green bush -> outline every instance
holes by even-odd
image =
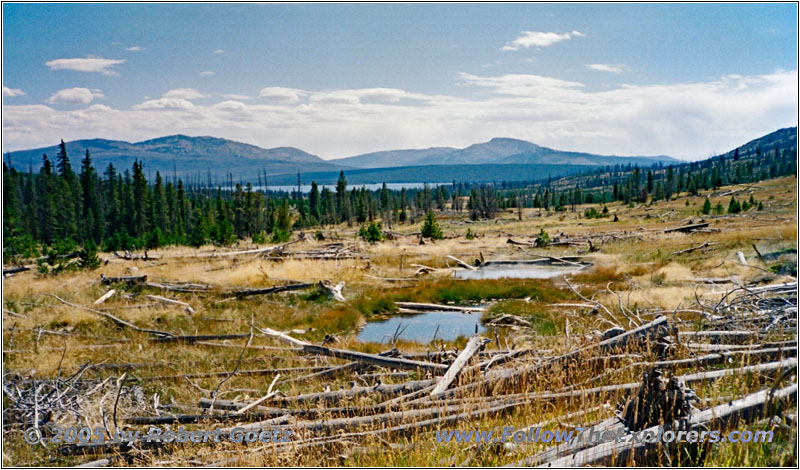
[[[466,239],[469,240],[473,240],[475,239],[475,235],[471,230],[469,227],[466,234]]]
[[[543,228],[542,228],[537,236],[536,240],[535,241],[535,245],[538,247],[545,247],[549,245],[551,241],[549,235],[545,232]]]
[[[373,221],[368,225],[362,225],[358,233],[359,237],[368,242],[372,243],[376,243],[382,240],[383,236],[381,230],[381,224]]]
[[[84,245],[79,254],[79,263],[81,268],[92,270],[97,269],[100,265],[100,261],[97,255],[97,246],[93,240],[89,239]]]
[[[429,211],[426,216],[425,221],[421,230],[421,234],[423,238],[429,238],[437,240],[439,239],[443,239],[443,235],[439,226],[432,211]]]
[[[273,243],[284,243],[289,241],[291,237],[290,232],[281,229],[277,229],[273,231],[272,236],[270,242]]]

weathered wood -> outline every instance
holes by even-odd
[[[703,223],[693,224],[677,227],[667,229],[663,230],[663,233],[680,232],[688,233],[697,230],[702,229],[709,226],[708,221]]]
[[[455,262],[459,265],[469,270],[473,271],[477,271],[477,268],[451,255],[447,255],[446,258],[451,260]]]
[[[71,303],[59,297],[52,294],[46,294],[71,307],[78,308],[98,314],[112,321],[117,325],[122,326],[138,331],[164,337],[170,336],[174,336],[173,334],[161,331],[146,329],[138,327],[111,314],[79,305]]]
[[[709,247],[712,245],[716,245],[717,243],[706,242],[702,243],[702,244],[672,253],[672,255],[679,255],[694,252],[694,251]]]
[[[434,388],[430,395],[432,398],[438,398],[450,385],[457,377],[473,356],[490,340],[476,336],[472,336],[468,341],[464,349],[450,366],[444,375]]]
[[[265,288],[242,290],[233,292],[234,295],[238,297],[243,297],[255,295],[265,295],[282,292],[306,289],[316,285],[313,283],[299,283],[301,284],[296,284],[281,286],[276,286]]]
[[[399,301],[394,304],[401,308],[418,311],[441,311],[464,312],[482,312],[486,309],[482,307],[466,307],[428,303],[406,302],[399,302]]]
[[[105,294],[96,300],[93,304],[94,305],[99,305],[103,303],[111,297],[116,293],[116,290],[112,289]]]
[[[3,276],[9,275],[21,272],[27,271],[36,267],[36,265],[24,265],[26,266],[7,267],[9,268],[4,267],[3,270]]]
[[[334,349],[315,345],[307,344],[302,347],[304,352],[310,354],[317,354],[370,364],[382,367],[400,369],[429,371],[435,373],[444,373],[449,367],[445,364],[440,364],[397,358],[389,358],[378,355],[338,349]]]
[[[345,283],[346,282],[342,281],[335,285],[329,280],[324,280],[326,281],[321,281],[318,285],[319,291],[326,293],[333,299],[341,302],[345,300],[342,293],[342,289],[345,287]]]
[[[764,417],[771,404],[781,402],[789,406],[796,406],[798,387],[796,383],[777,390],[764,390],[692,415],[687,421],[688,429],[696,428],[702,425],[712,429],[721,429],[733,427],[740,423],[750,423]],[[648,454],[664,444],[660,442],[643,442],[651,439],[643,440],[626,439],[621,442],[613,441],[591,447],[549,462],[544,466],[558,468],[597,465],[621,465],[632,460],[641,463]],[[639,432],[646,434],[658,435],[660,426],[654,426]],[[514,466],[524,466],[524,462],[517,462]],[[675,448],[675,443],[666,447]]]
[[[133,276],[105,277],[102,273],[100,279],[103,284],[109,284],[124,283],[133,284],[144,283],[147,279],[147,275]]]
[[[191,314],[194,313],[194,309],[187,303],[185,302],[156,295],[145,295],[146,298],[168,304],[182,306],[186,312]]]

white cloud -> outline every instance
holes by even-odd
[[[134,106],[133,109],[138,110],[159,110],[163,109],[168,110],[184,110],[191,109],[195,107],[191,102],[180,98],[160,98],[162,99],[149,100]]]
[[[124,49],[127,51],[136,52],[145,50],[145,48],[141,46],[132,46]]]
[[[215,75],[215,72],[213,71],[202,71],[198,74],[201,76],[211,76]]]
[[[252,97],[248,95],[238,94],[223,94],[220,96],[233,100],[249,100],[253,99]]]
[[[46,101],[48,104],[87,104],[91,102],[96,98],[102,98],[103,94],[98,90],[91,90],[86,88],[76,87],[67,89],[63,89],[51,95]]]
[[[779,71],[771,74],[754,76],[727,76],[699,82],[658,85],[625,85],[602,91],[589,91],[581,83],[537,75],[508,75],[486,76],[459,74],[456,79],[468,93],[461,97],[422,94],[391,88],[376,88],[316,91],[291,89],[297,101],[256,100],[248,102],[228,96],[213,104],[196,105],[183,98],[150,99],[127,110],[92,104],[85,109],[54,109],[46,105],[3,106],[3,141],[16,148],[36,148],[64,140],[99,136],[134,141],[172,133],[219,136],[266,147],[293,146],[327,158],[347,156],[379,150],[439,146],[461,147],[499,136],[515,137],[558,149],[622,155],[665,155],[694,159],[725,151],[779,128],[797,124],[797,71]],[[271,97],[282,95],[272,90],[264,94]]]
[[[57,59],[46,62],[45,65],[54,70],[70,70],[84,72],[98,72],[107,75],[119,75],[112,67],[127,61],[123,59],[85,58],[66,58],[64,59]]]
[[[213,51],[214,54],[223,54],[227,52],[227,51],[222,49],[218,49]]]
[[[171,90],[163,94],[163,98],[174,99],[191,100],[195,99],[206,98],[210,96],[202,93],[195,89],[191,88],[180,88]]]
[[[611,73],[615,73],[619,74],[628,68],[622,64],[587,64],[586,67],[592,70]]]
[[[302,90],[292,88],[276,87],[267,87],[260,90],[258,97],[261,98],[279,102],[294,103],[300,101],[301,97],[307,93]]]
[[[515,51],[521,48],[540,47],[547,47],[559,42],[567,40],[573,37],[580,37],[585,35],[578,31],[574,31],[562,34],[551,32],[523,31],[519,37],[503,46],[500,50],[505,51]]]
[[[5,97],[11,97],[22,96],[26,95],[26,93],[20,89],[3,86],[2,89],[2,96]]]

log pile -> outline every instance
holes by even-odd
[[[475,419],[498,418],[525,407],[559,403],[574,408],[555,420],[578,416],[588,400],[595,400],[602,416],[594,428],[645,431],[662,427],[724,429],[774,415],[778,406],[796,405],[797,385],[792,383],[797,366],[797,305],[796,282],[766,286],[743,286],[732,290],[716,304],[700,304],[690,312],[641,312],[631,317],[631,328],[614,327],[595,337],[577,341],[573,347],[558,355],[535,349],[513,349],[477,335],[470,338],[462,350],[410,354],[394,348],[375,354],[312,343],[270,328],[251,326],[251,333],[224,337],[247,342],[242,349],[259,348],[310,361],[308,367],[239,369],[242,357],[230,371],[216,374],[226,380],[240,375],[265,376],[263,389],[246,399],[224,400],[214,391],[204,390],[194,403],[130,406],[120,410],[120,426],[165,425],[196,425],[211,428],[210,423],[224,423],[224,429],[242,426],[247,429],[292,430],[292,442],[246,447],[238,452],[297,453],[314,448],[326,450],[342,443],[361,444],[377,438],[390,445],[436,429],[451,429]],[[693,455],[693,464],[702,464],[704,449],[669,446],[665,449],[636,441],[598,444],[572,440],[522,458],[509,454],[506,462],[517,466],[618,465],[680,455]],[[125,375],[87,380],[81,378],[88,366],[56,385],[30,381],[4,381],[4,392],[13,404],[4,423],[43,425],[42,416],[58,411],[70,394],[108,393],[107,387],[92,391],[99,384],[120,384],[117,389],[128,390]],[[106,465],[113,465],[120,454],[156,452],[168,456],[173,445],[133,438],[125,442],[73,444],[60,447],[61,454],[102,456]],[[726,398],[724,405],[694,393],[702,384],[748,375],[764,377],[760,391]],[[182,341],[202,346],[214,335],[181,336],[139,329],[164,346]],[[147,376],[148,369],[128,368],[129,380],[176,380],[176,376]],[[277,390],[285,384],[310,384],[318,389],[287,395]],[[693,343],[722,348],[706,355],[693,350]],[[531,329],[529,322],[508,316],[502,320],[518,327]],[[423,304],[402,304],[403,308],[421,310],[443,306]],[[252,345],[255,335],[271,345]],[[114,372],[110,367],[96,367],[95,373]],[[350,384],[338,390],[330,386],[334,383]],[[598,312],[612,312],[608,306],[598,306]],[[212,464],[233,463],[236,459],[219,461]],[[706,371],[711,363],[722,367]]]

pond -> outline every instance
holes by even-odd
[[[385,320],[372,321],[368,322],[358,335],[358,340],[366,342],[385,343],[390,341],[389,337],[399,330],[405,330],[398,339],[413,341],[426,344],[432,341],[435,332],[437,338],[448,341],[454,340],[460,336],[468,337],[476,333],[476,326],[478,333],[486,332],[486,328],[481,323],[481,312],[472,313],[452,312],[431,312],[411,315],[395,315]]]
[[[465,269],[453,272],[455,277],[461,279],[488,279],[517,278],[540,279],[551,278],[580,271],[583,267],[571,265],[556,265],[525,263],[516,264],[514,263],[498,263],[484,266],[474,271]]]

